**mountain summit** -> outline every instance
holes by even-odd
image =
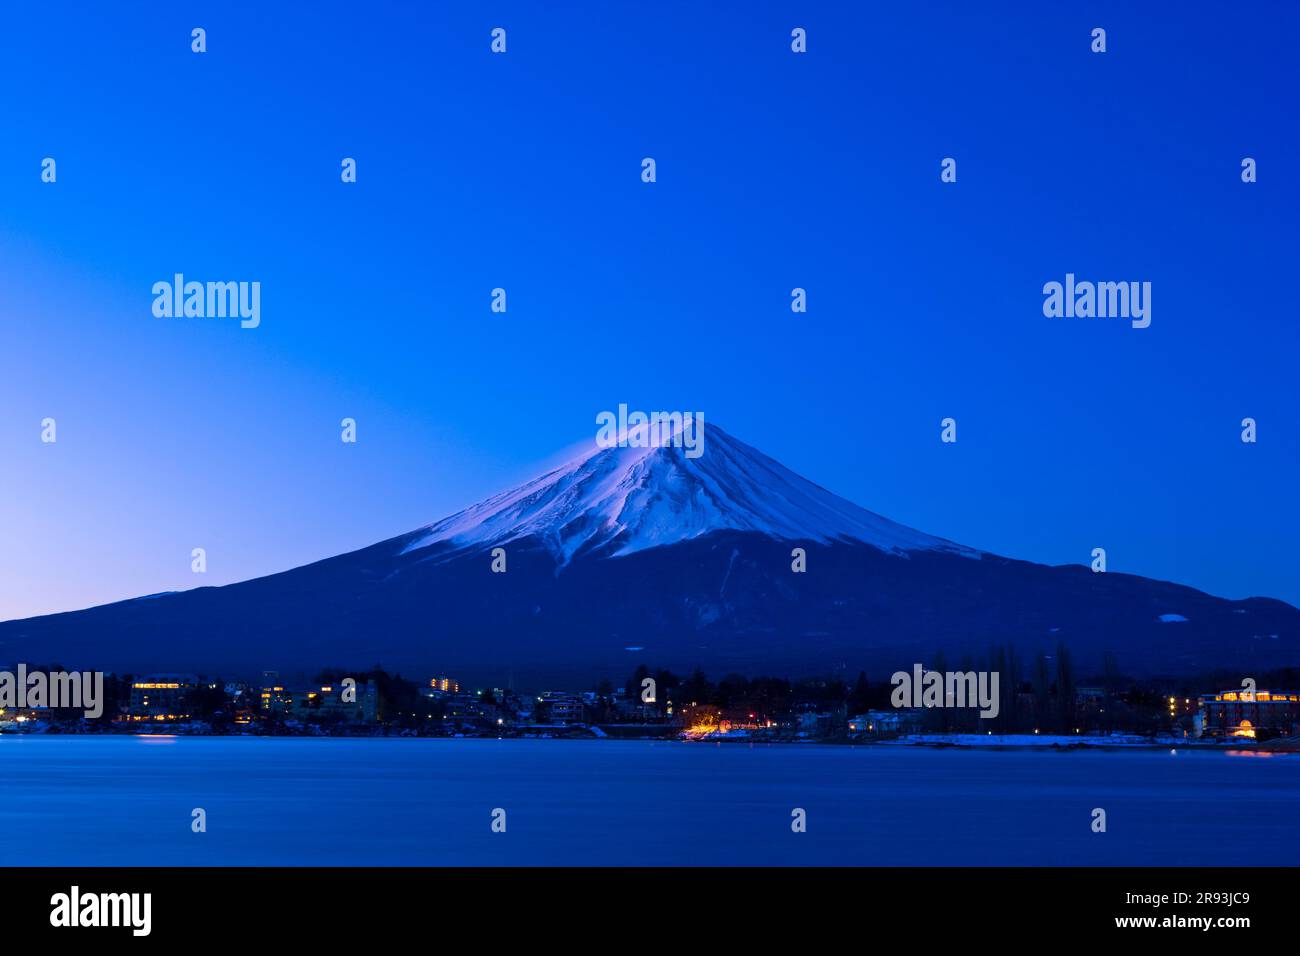
[[[634,442],[588,451],[554,470],[424,528],[307,566],[241,583],[135,599],[80,611],[0,623],[0,659],[129,672],[182,670],[249,678],[266,669],[306,675],[326,666],[365,667],[376,663],[415,677],[441,671],[475,683],[574,686],[605,678],[620,680],[639,663],[676,670],[792,676],[891,672],[922,663],[984,659],[992,645],[1011,645],[1022,662],[1068,646],[1081,676],[1096,671],[1108,651],[1130,675],[1189,675],[1221,667],[1248,674],[1297,663],[1300,610],[1265,598],[1229,601],[1184,586],[1078,565],[1051,567],[980,552],[907,528],[837,497],[711,424],[698,458],[676,446],[640,447]],[[490,550],[507,549],[508,569],[499,574]],[[793,546],[804,549],[806,561],[792,565]]]
[[[549,472],[423,529],[404,549],[407,553],[444,542],[458,548],[490,547],[530,538],[540,541],[565,565],[579,552],[618,557],[723,531],[752,532],[780,540],[820,543],[853,542],[896,553],[915,550],[938,550],[977,556],[977,552],[890,521],[829,492],[711,424],[704,426],[703,454],[693,458],[677,445],[636,446],[644,437],[635,430],[623,437],[627,444],[590,451]]]

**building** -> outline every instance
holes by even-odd
[[[293,705],[294,693],[279,682],[276,672],[265,672],[264,677],[264,684],[260,693],[260,707],[263,714],[283,714],[291,710]]]
[[[443,700],[444,718],[459,723],[498,725],[505,720],[495,700],[485,699],[481,691],[470,694],[457,694],[448,696]]]
[[[850,734],[881,737],[898,735],[900,727],[900,718],[898,712],[886,711],[869,711],[863,714],[850,718],[848,728]]]
[[[187,695],[200,686],[197,676],[188,674],[153,674],[140,677],[131,684],[128,719],[132,721],[161,721],[184,720],[190,717],[186,703]]]
[[[0,708],[0,730],[21,730],[41,726],[48,721],[50,713],[49,708]]]
[[[585,705],[581,698],[574,695],[558,692],[545,692],[538,698],[534,711],[534,720],[538,722],[546,722],[554,724],[565,724],[582,723],[585,719]]]
[[[919,709],[907,708],[894,710],[872,710],[851,718],[848,723],[849,734],[877,737],[894,737],[902,734],[919,732],[922,728],[923,711]]]
[[[1293,735],[1300,729],[1300,694],[1293,692],[1228,691],[1200,696],[1196,723],[1200,735],[1210,737],[1260,739]]]
[[[447,694],[458,694],[460,691],[460,686],[457,680],[446,676],[439,676],[431,679],[429,683],[429,689],[436,693]],[[433,694],[429,694],[425,696],[433,696]]]
[[[321,686],[309,699],[320,717],[336,717],[346,722],[355,723],[372,723],[378,720],[380,715],[380,704],[377,683],[373,680],[368,680],[364,686],[353,685],[351,694],[346,693],[348,689],[340,682]]]
[[[352,685],[353,694],[348,694],[349,687],[341,681],[300,690],[293,690],[279,684],[263,687],[260,697],[263,715],[276,715],[287,719],[308,720],[325,720],[334,719],[350,723],[371,723],[379,720],[380,710],[378,687],[374,680],[368,680],[365,685]]]
[[[1109,696],[1104,688],[1097,686],[1082,686],[1075,689],[1076,714],[1081,717],[1099,715],[1103,713]],[[1031,710],[1033,706],[1033,699],[1031,695],[1029,703]]]
[[[639,689],[631,693],[624,688],[618,688],[613,697],[614,710],[620,719],[634,720],[642,722],[657,719],[660,715],[658,702],[646,702],[641,699],[641,693]],[[671,715],[671,700],[665,704],[665,713]]]
[[[834,713],[826,712],[804,711],[797,714],[797,735],[802,736],[830,737],[835,735],[836,720]]]

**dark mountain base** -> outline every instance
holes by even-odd
[[[249,678],[266,669],[310,673],[327,664],[362,668],[376,663],[414,678],[447,672],[469,682],[534,688],[624,678],[640,661],[685,672],[801,675],[905,669],[942,651],[950,668],[983,658],[992,644],[1013,644],[1023,660],[1066,643],[1081,674],[1098,668],[1104,652],[1112,652],[1129,675],[1190,674],[1218,667],[1250,672],[1297,663],[1300,611],[1274,599],[1227,601],[1181,586],[1118,573],[1095,574],[1083,566],[1050,567],[989,556],[977,560],[932,550],[899,556],[863,546],[807,544],[807,573],[791,572],[791,543],[739,532],[718,533],[617,559],[584,555],[563,569],[535,542],[509,545],[507,573],[492,573],[489,553],[453,554],[444,546],[396,556],[403,538],[265,578],[0,625],[0,661],[25,660],[123,672],[182,670]],[[1162,623],[1161,614],[1181,614],[1187,622]]]

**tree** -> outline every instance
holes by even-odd
[[[941,681],[941,701],[943,706],[933,710],[927,710],[923,719],[928,729],[946,733],[953,729],[956,716],[950,708],[953,702],[947,699],[947,684],[946,680],[947,668],[946,656],[941,651],[937,651],[933,658],[933,666],[928,669],[939,673]]]
[[[704,673],[701,669],[697,668],[682,686],[682,703],[687,706],[695,704],[704,704],[709,703],[713,692],[712,686]]]
[[[214,715],[227,709],[228,705],[228,700],[221,685],[212,685],[208,683],[202,683],[187,691],[182,702],[185,711],[197,719],[210,720]]]
[[[1117,659],[1114,653],[1108,651],[1103,654],[1103,687],[1108,697],[1114,697],[1120,690],[1122,678]]]
[[[1020,662],[1013,645],[1007,644],[1005,654],[1005,668],[1000,677],[1000,694],[1001,698],[999,719],[1004,729],[1014,732],[1020,729],[1020,716],[1018,712],[1019,685],[1021,681]]]
[[[1037,658],[1033,681],[1035,720],[1037,727],[1048,727],[1052,724],[1050,705],[1051,688],[1048,663],[1045,655],[1040,653]]]
[[[735,674],[729,674],[721,679],[715,691],[715,702],[720,706],[725,708],[742,703],[749,695],[749,682],[743,675]]]
[[[849,697],[849,710],[854,715],[862,714],[871,709],[871,690],[864,671],[860,672]]]
[[[1068,648],[1061,641],[1057,647],[1057,668],[1056,685],[1058,700],[1058,706],[1061,716],[1062,728],[1068,732],[1075,727],[1075,691],[1072,665]]]
[[[642,701],[642,695],[643,681],[650,678],[650,670],[643,664],[639,664],[625,684],[624,690],[626,702],[634,707],[639,708],[645,706]],[[655,697],[658,698],[658,692]]]

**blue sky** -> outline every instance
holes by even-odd
[[[0,37],[0,620],[192,585],[190,548],[208,549],[207,585],[243,580],[365,545],[432,521],[538,471],[556,451],[592,437],[596,413],[618,407],[694,410],[816,482],[891,519],[977,547],[1046,563],[1086,562],[1093,547],[1107,548],[1110,569],[1178,581],[1233,598],[1261,594],[1300,602],[1296,353],[1297,145],[1293,51],[1300,15],[1294,4],[1262,3],[1239,15],[1212,4],[1179,5],[1177,21],[1127,4],[516,4],[376,3],[275,11],[260,3],[9,6]],[[262,325],[153,317],[151,286],[179,271],[194,279],[261,281]],[[1065,276],[1152,282],[1152,324],[1043,318],[1041,285]],[[942,417],[958,419],[958,444],[939,443]],[[359,421],[356,446],[338,441],[343,416]],[[958,183],[940,184],[939,161],[957,158]],[[1258,444],[1238,440],[1244,416],[1259,420]],[[808,54],[789,51],[792,27],[808,29]],[[1259,183],[1240,182],[1242,157],[1258,159]],[[358,183],[339,182],[343,156],[357,158]],[[790,313],[793,287],[808,289],[808,314]],[[207,29],[208,53],[189,52],[192,27]],[[508,313],[489,312],[494,286],[508,289]],[[491,55],[489,32],[508,30],[508,53]],[[39,442],[44,417],[58,420],[57,445]],[[640,182],[642,157],[657,159],[658,183]],[[1094,26],[1108,30],[1108,52],[1089,52]],[[39,181],[44,156],[57,159],[57,183]]]

